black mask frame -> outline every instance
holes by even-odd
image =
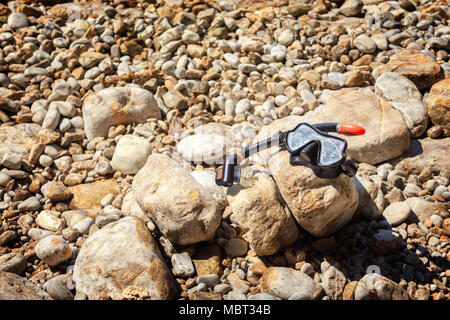
[[[311,125],[306,123],[300,123],[294,129],[278,133],[270,138],[254,144],[235,154],[228,156],[223,166],[217,169],[216,174],[215,181],[217,185],[228,187],[232,186],[234,182],[240,180],[241,169],[235,167],[244,161],[248,157],[264,149],[277,145],[287,150],[290,154],[290,163],[293,165],[306,165],[310,166],[315,174],[322,178],[334,178],[343,173],[351,177],[356,174],[358,167],[355,161],[345,156],[345,152],[347,147],[347,142],[341,138],[327,134],[325,132],[336,132],[351,135],[361,135],[365,133],[365,129],[355,124],[343,123],[323,123]],[[328,158],[324,155],[330,153],[334,153],[334,161],[323,161]],[[302,142],[297,140],[303,139],[303,135],[309,135],[314,138]]]

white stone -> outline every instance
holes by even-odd
[[[151,146],[149,142],[144,138],[132,135],[124,135],[118,142],[112,159],[111,164],[114,170],[119,171],[125,174],[135,174],[144,166],[146,161],[148,157],[151,153]]]

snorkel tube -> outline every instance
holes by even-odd
[[[286,147],[286,138],[289,133],[295,131],[301,124],[295,128],[284,132],[279,132],[270,138],[256,143],[248,147],[237,153],[228,156],[223,166],[217,169],[216,174],[215,181],[217,185],[227,187],[232,186],[234,182],[243,180],[245,174],[238,168],[234,168],[250,156],[264,149],[277,145],[281,147]],[[349,135],[364,135],[365,129],[357,124],[345,123],[319,123],[321,124],[307,125],[323,133],[330,132],[334,132]],[[325,167],[317,166],[322,176],[329,177],[336,176],[343,172],[351,177],[357,172],[357,164],[353,160],[344,158],[336,168],[325,169]],[[320,148],[319,143],[310,143],[302,149],[303,154],[318,152],[314,148]],[[306,162],[315,163],[310,157]],[[341,151],[345,153],[346,144],[344,139],[344,150]],[[324,135],[326,137],[337,139],[333,136]],[[299,157],[296,155],[297,161],[299,161]]]

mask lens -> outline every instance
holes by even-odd
[[[317,131],[308,125],[306,124],[300,124],[294,131],[290,131],[287,135],[286,142],[288,149],[291,153],[295,153],[299,151],[312,141],[317,141],[320,145],[318,163],[321,166],[329,166],[340,161],[343,157],[343,153],[345,149],[345,141],[329,135],[325,135]]]

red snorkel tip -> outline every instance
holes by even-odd
[[[345,134],[358,135],[364,135],[365,133],[365,129],[362,127],[356,124],[350,123],[341,123],[339,126],[339,133]]]

